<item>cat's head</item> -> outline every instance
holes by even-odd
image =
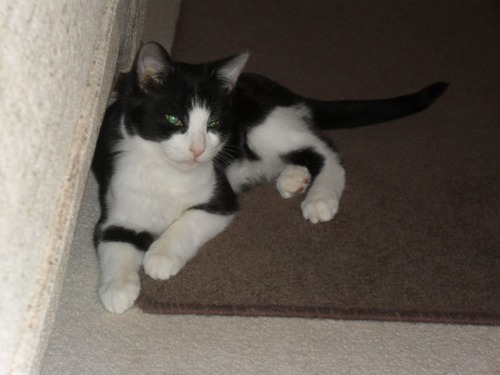
[[[144,45],[139,51],[133,71],[128,75],[123,96],[125,104],[127,130],[149,141],[158,142],[170,162],[182,169],[190,169],[202,164],[209,163],[221,150],[231,135],[233,124],[230,108],[232,91],[245,65],[249,55],[244,53],[206,64],[195,65],[173,62],[163,47],[157,43],[151,42]]]

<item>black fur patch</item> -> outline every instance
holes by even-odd
[[[154,240],[154,236],[150,233],[145,231],[141,232],[137,232],[126,228],[115,226],[111,226],[103,230],[101,242],[123,242],[131,244],[135,246],[139,250],[143,251],[147,251],[151,245]]]
[[[313,179],[320,173],[324,165],[324,157],[315,151],[311,148],[306,148],[294,151],[293,151],[281,157],[284,162],[288,164],[297,165],[303,166],[307,168]]]

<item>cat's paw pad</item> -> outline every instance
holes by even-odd
[[[136,273],[122,280],[114,280],[101,284],[98,292],[102,303],[107,310],[113,313],[120,314],[132,307],[140,292],[140,282],[139,277]]]
[[[143,261],[144,269],[147,274],[154,279],[159,280],[168,280],[171,276],[175,276],[180,270],[183,267],[184,263],[181,258],[177,255],[173,253],[169,252],[157,251],[150,251],[154,249],[150,249],[146,254]]]
[[[301,206],[304,218],[314,224],[321,222],[331,221],[335,215],[338,211],[339,203],[338,199],[332,196],[328,195],[317,195],[312,197],[308,196],[302,203]]]
[[[279,192],[283,198],[289,198],[304,193],[311,181],[311,176],[307,168],[302,166],[294,165],[287,165],[281,173],[277,180],[276,186]]]

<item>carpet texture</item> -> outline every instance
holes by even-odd
[[[323,134],[336,144],[344,158],[347,171],[347,185],[338,214],[332,222],[316,225],[305,222],[300,211],[301,197],[284,201],[271,184],[255,188],[241,197],[241,213],[228,229],[209,243],[175,278],[159,283],[142,274],[142,291],[137,303],[145,312],[261,316],[289,316],[315,318],[362,319],[475,324],[500,324],[500,194],[499,75],[495,60],[498,50],[494,44],[499,35],[498,4],[492,1],[480,4],[439,1],[412,2],[272,1],[189,0],[182,5],[173,52],[175,59],[192,62],[211,60],[243,50],[250,50],[252,56],[247,70],[267,75],[297,92],[310,97],[329,99],[368,99],[406,94],[438,80],[450,81],[448,92],[426,111],[404,119],[361,129],[330,131]]]

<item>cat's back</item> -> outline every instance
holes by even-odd
[[[237,100],[259,100],[274,105],[281,105],[286,106],[295,104],[298,101],[302,99],[300,96],[294,93],[282,85],[262,75],[251,73],[243,73],[240,77],[235,88],[235,96]]]
[[[295,94],[280,84],[261,75],[250,73],[245,73],[241,75],[235,88],[233,102],[233,111],[236,119],[244,126],[257,124],[263,121],[268,114],[278,107],[289,107],[303,103],[303,98]]]

